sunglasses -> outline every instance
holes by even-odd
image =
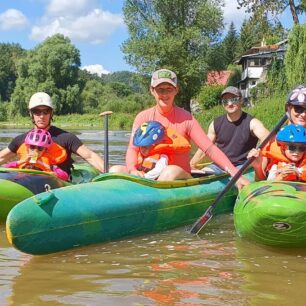
[[[33,145],[31,145],[29,146],[31,150],[33,150],[37,149],[38,151],[42,151],[46,148],[42,147]]]
[[[43,110],[38,109],[34,109],[30,112],[33,112],[31,113],[37,116],[45,115],[49,115],[51,113],[51,109],[41,109]]]
[[[220,101],[222,101],[222,104],[226,105],[227,104],[230,102],[234,104],[239,102],[240,101],[240,97],[235,97],[237,98],[224,98]]]
[[[176,89],[174,88],[155,88],[154,91],[155,89],[156,93],[160,95],[165,94],[170,94],[174,93]]]
[[[306,113],[306,108],[303,107],[298,105],[293,105],[293,110],[294,108],[295,113],[299,114]]]
[[[288,145],[286,146],[288,150],[292,153],[296,153],[295,152],[297,153],[306,152],[306,146],[290,145]]]

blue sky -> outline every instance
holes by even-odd
[[[24,49],[31,49],[41,42],[47,37],[56,33],[61,33],[69,37],[74,45],[80,50],[82,67],[97,73],[105,73],[126,70],[133,70],[133,68],[127,65],[120,47],[124,41],[128,38],[128,33],[123,21],[122,10],[123,0],[12,0],[6,1],[2,0],[0,3],[0,42],[9,43],[19,43]],[[225,0],[224,17],[227,24],[234,21],[237,30],[239,29],[243,20],[247,15],[241,10],[236,9],[237,4],[235,0]],[[292,19],[290,14],[287,10],[280,18],[284,26],[288,28],[292,27]],[[299,21],[305,23],[305,14]]]

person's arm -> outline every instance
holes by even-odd
[[[6,148],[0,151],[0,164],[6,163],[8,161],[15,156],[16,156],[16,154],[12,152],[9,148]]]
[[[266,129],[262,122],[255,118],[253,118],[250,122],[250,129],[254,136],[256,136],[258,139],[260,144],[269,134],[269,130]]]
[[[158,178],[161,173],[166,167],[168,164],[168,158],[166,155],[162,154],[156,164],[154,168],[146,173],[145,172],[144,177],[150,179],[154,179]]]
[[[99,171],[102,172],[104,172],[104,162],[102,158],[96,153],[89,149],[84,145],[82,145],[77,149],[76,153],[85,160]]]
[[[196,165],[202,162],[205,156],[205,153],[200,149],[198,149],[195,154],[190,161],[190,166],[192,169],[196,168]],[[216,136],[214,128],[214,122],[211,122],[211,124],[209,126],[207,135],[210,140],[215,144]]]

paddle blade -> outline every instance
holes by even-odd
[[[198,234],[204,226],[212,217],[213,216],[212,211],[213,207],[210,206],[202,216],[195,222],[190,231],[190,233],[194,234]]]

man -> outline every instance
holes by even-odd
[[[103,161],[99,155],[89,149],[82,143],[78,137],[71,133],[51,125],[54,109],[51,97],[46,92],[38,92],[33,94],[29,102],[28,109],[33,123],[36,128],[47,130],[51,135],[53,141],[67,151],[67,158],[61,164],[57,165],[63,170],[70,174],[73,162],[71,155],[74,153],[78,155],[84,159],[102,173],[104,170]],[[16,156],[16,153],[19,148],[24,142],[27,132],[14,138],[7,147],[0,152],[0,164],[4,163]]]
[[[176,74],[168,69],[161,69],[152,73],[150,91],[155,100],[156,104],[151,108],[145,110],[139,113],[134,120],[131,137],[126,156],[126,166],[116,166],[111,168],[110,172],[124,172],[143,177],[144,173],[137,169],[139,149],[133,143],[134,132],[145,122],[150,121],[159,121],[166,129],[171,128],[189,141],[193,141],[198,147],[205,151],[207,156],[219,164],[221,168],[228,172],[233,177],[238,171],[223,152],[218,149],[209,139],[197,121],[191,113],[175,105],[175,98],[179,91],[179,88]],[[163,169],[158,179],[162,181],[170,181],[180,179],[187,179],[191,178],[191,171],[189,163],[189,154],[190,150],[183,152],[174,152],[172,163]],[[249,183],[243,176],[236,182],[239,188]]]
[[[242,96],[241,91],[237,88],[229,85],[221,94],[222,105],[227,113],[215,119],[209,126],[207,135],[213,143],[226,154],[232,163],[236,166],[241,166],[247,159],[248,152],[253,148],[255,148],[257,143],[263,141],[269,133],[269,132],[264,126],[262,122],[243,111],[242,110]],[[191,168],[195,168],[197,164],[201,162],[206,155],[199,149],[190,161]],[[212,164],[203,168],[203,171],[212,172],[218,174],[224,172],[217,164]]]

